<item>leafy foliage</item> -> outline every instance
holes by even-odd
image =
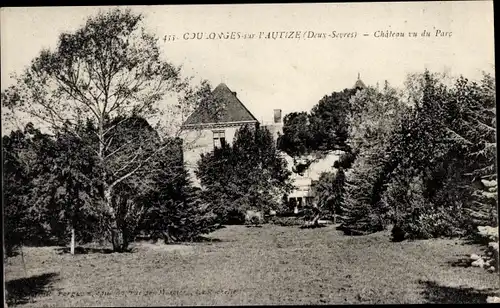
[[[94,169],[99,182],[97,189],[100,195],[96,204],[100,205],[100,221],[109,231],[115,251],[124,250],[133,230],[146,210],[133,200],[146,193],[151,185],[151,174],[163,148],[170,144],[162,144],[156,131],[164,126],[162,119],[172,119],[178,111],[182,114],[191,108],[192,102],[206,93],[207,86],[204,82],[198,90],[190,89],[188,80],[181,79],[180,68],[162,59],[157,38],[146,31],[142,24],[143,16],[134,14],[129,10],[115,9],[89,18],[84,26],[72,33],[61,33],[56,50],[44,50],[18,78],[16,84],[2,92],[2,105],[13,113],[18,112],[29,116],[42,123],[54,133],[61,132],[73,135],[96,159],[98,166]],[[179,104],[172,107],[170,116],[164,117],[165,112],[159,103],[168,95],[179,98]],[[70,167],[59,169],[67,180]],[[82,123],[88,126],[89,134],[81,130]]]
[[[345,173],[343,168],[339,168],[336,172],[326,172],[322,173],[317,183],[313,187],[317,207],[323,218],[332,218],[336,219],[337,216],[342,216],[342,206],[345,194]]]
[[[279,149],[292,156],[306,155],[314,151],[345,150],[349,149],[346,143],[348,137],[349,127],[349,115],[351,112],[351,107],[350,98],[357,93],[358,89],[346,89],[340,92],[334,92],[330,95],[325,96],[314,106],[309,114],[305,112],[294,112],[286,115],[284,119],[283,134],[279,138],[278,143]]]
[[[7,251],[10,256],[18,245],[68,241],[71,229],[75,229],[77,241],[81,243],[97,240],[112,240],[109,214],[102,205],[101,165],[92,148],[96,129],[91,121],[80,125],[78,131],[80,138],[70,133],[58,131],[55,136],[45,135],[29,124],[24,131],[17,131],[3,137],[4,171],[5,169],[4,188],[7,205],[5,209],[6,232],[8,240],[6,244]],[[215,228],[214,216],[200,201],[199,192],[192,188],[183,165],[181,145],[180,140],[168,139],[168,145],[161,151],[161,159],[150,163],[148,167],[151,172],[148,176],[131,176],[121,182],[111,197],[117,225],[123,242],[121,249],[125,250],[140,229],[168,235],[168,239],[177,241],[190,240]],[[114,119],[120,122],[110,134],[121,141],[122,145],[137,146],[127,141],[138,138],[149,138],[150,135],[157,136],[156,132],[142,118]],[[158,145],[152,144],[151,151]]]
[[[346,153],[344,160],[339,162],[348,165],[352,164],[350,169],[346,174],[346,182],[344,203],[342,207],[343,213],[341,228],[350,233],[362,233],[379,231],[386,227],[388,207],[381,201],[384,185],[387,181],[395,163],[387,153],[391,153],[391,140],[394,128],[398,125],[400,118],[404,113],[405,107],[398,99],[398,92],[387,84],[383,91],[372,88],[368,88],[362,91],[358,91],[351,99],[351,105],[354,111],[349,117],[349,136],[347,143],[350,148],[350,152]]]
[[[394,93],[387,98],[387,91],[378,94],[374,92],[365,98],[369,91],[359,92],[353,99],[353,109],[360,105],[361,114],[353,114],[351,125],[350,145],[357,154],[352,168],[348,173],[344,208],[346,215],[343,227],[346,232],[372,232],[381,230],[390,224],[394,224],[393,235],[396,240],[460,235],[471,230],[480,221],[495,224],[494,216],[497,200],[491,197],[487,201],[479,196],[485,196],[483,186],[475,185],[481,178],[496,181],[496,176],[492,171],[496,166],[493,149],[496,149],[494,131],[496,127],[492,78],[487,75],[479,84],[460,77],[452,87],[439,80],[439,75],[426,72],[413,80],[420,84],[408,88],[410,101],[408,107],[402,106],[397,101],[405,96]],[[384,114],[390,115],[389,119],[381,120]],[[387,128],[381,125],[389,122]]]
[[[204,189],[205,200],[210,203],[214,211],[223,223],[243,223],[246,210],[256,210],[265,212],[271,209],[275,209],[281,203],[281,198],[290,188],[288,180],[290,174],[286,168],[286,161],[279,155],[270,132],[264,128],[257,127],[253,128],[245,125],[238,130],[232,145],[226,144],[219,148],[215,148],[213,152],[202,155],[198,165],[197,175]]]
[[[346,142],[348,135],[348,118],[351,108],[349,100],[359,90],[355,89],[346,89],[340,92],[334,92],[330,95],[323,97],[312,109],[310,113],[310,129],[313,139],[314,149],[321,150],[327,150],[346,149]]]
[[[37,144],[45,144],[50,142],[49,138],[38,130],[30,123],[22,130],[13,131],[8,135],[2,137],[3,175],[2,187],[4,199],[3,198],[4,218],[4,246],[7,256],[14,254],[17,248],[24,243],[37,242],[45,240],[46,231],[42,223],[43,212],[31,202],[33,186],[31,179],[37,172],[40,167],[39,163],[42,159],[34,149]]]
[[[201,191],[191,185],[187,171],[183,166],[182,153],[182,145],[179,139],[170,139],[171,146],[165,149],[162,154],[163,158],[158,166],[160,170],[154,179],[154,185],[155,189],[139,202],[150,204],[140,228],[151,234],[153,238],[163,238],[165,242],[186,241],[194,240],[201,235],[217,229],[216,218],[209,207],[203,200]]]
[[[334,162],[333,168],[341,168],[346,169],[351,168],[352,165],[356,158],[356,153],[350,152],[345,152],[341,154],[338,160]]]
[[[53,227],[51,233],[61,240],[67,240],[70,235],[70,230],[74,228],[76,232],[76,236],[80,242],[88,242],[101,238],[102,233],[100,217],[101,213],[98,186],[100,181],[96,176],[99,172],[99,164],[92,152],[82,140],[71,134],[57,131],[51,149],[47,146],[36,150],[45,154],[41,163],[43,168],[39,174],[31,180],[34,187],[33,194],[34,202],[44,204],[51,214],[50,223]],[[90,132],[85,132],[82,125],[82,136]]]
[[[311,131],[310,130],[308,116],[306,112],[293,112],[285,116],[283,120],[283,134],[278,137],[278,148],[292,156],[298,156],[306,154],[313,148]]]

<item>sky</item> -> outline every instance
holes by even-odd
[[[183,65],[183,75],[208,80],[214,87],[223,81],[232,89],[249,110],[261,121],[271,121],[274,109],[282,109],[284,114],[295,111],[308,111],[325,95],[353,86],[359,74],[365,84],[374,85],[386,81],[395,86],[402,86],[407,74],[425,69],[465,76],[471,79],[479,78],[482,71],[494,72],[494,25],[492,1],[448,1],[442,2],[279,4],[140,6],[130,7],[135,12],[144,14],[146,28],[161,38],[159,45],[166,59],[177,65]],[[88,17],[111,7],[57,7],[1,8],[1,66],[2,90],[11,85],[10,74],[20,73],[43,48],[55,48],[60,33],[74,31],[83,25]],[[214,40],[206,39],[212,32],[228,32],[255,33],[255,39]],[[285,30],[284,36],[294,36],[300,31],[299,38],[265,39],[266,33]],[[320,37],[319,33],[357,33],[355,38]],[[404,32],[404,37],[374,37],[385,31]],[[204,38],[199,40],[184,40],[184,33],[203,33]],[[451,32],[451,36],[436,36],[436,30]],[[175,41],[163,41],[164,37],[176,37]],[[425,29],[430,33],[430,37],[420,36]],[[418,37],[409,37],[407,32],[416,32]],[[307,38],[313,32],[319,37]]]

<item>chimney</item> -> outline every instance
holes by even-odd
[[[237,92],[232,92],[232,93],[236,98],[237,96]]]
[[[274,109],[274,123],[281,123],[282,119],[282,110],[280,109]]]

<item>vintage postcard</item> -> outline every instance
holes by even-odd
[[[10,7],[1,8],[1,67],[4,287],[4,307],[88,306],[269,305],[352,304],[499,303],[496,102],[493,1],[396,2],[122,6]]]

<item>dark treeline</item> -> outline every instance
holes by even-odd
[[[89,121],[78,129],[79,137],[59,131],[54,135],[43,134],[30,123],[24,130],[16,130],[2,138],[3,146],[4,192],[5,242],[7,251],[11,253],[18,244],[45,244],[68,243],[74,231],[79,244],[95,241],[112,241],[111,220],[103,205],[102,182],[99,161],[92,150],[97,144],[94,139],[96,127]],[[114,137],[121,140],[122,159],[140,148],[144,152],[162,149],[145,168],[146,172],[138,176],[132,176],[121,182],[111,197],[118,227],[124,243],[121,250],[126,250],[137,234],[143,232],[170,242],[192,240],[201,234],[214,230],[217,225],[217,220],[211,209],[204,205],[198,189],[192,187],[183,163],[181,139],[171,138],[160,142],[156,131],[142,118],[115,119],[109,123],[120,123],[111,131]],[[132,142],[135,140],[148,140],[151,142]],[[116,164],[123,163],[117,156]]]

